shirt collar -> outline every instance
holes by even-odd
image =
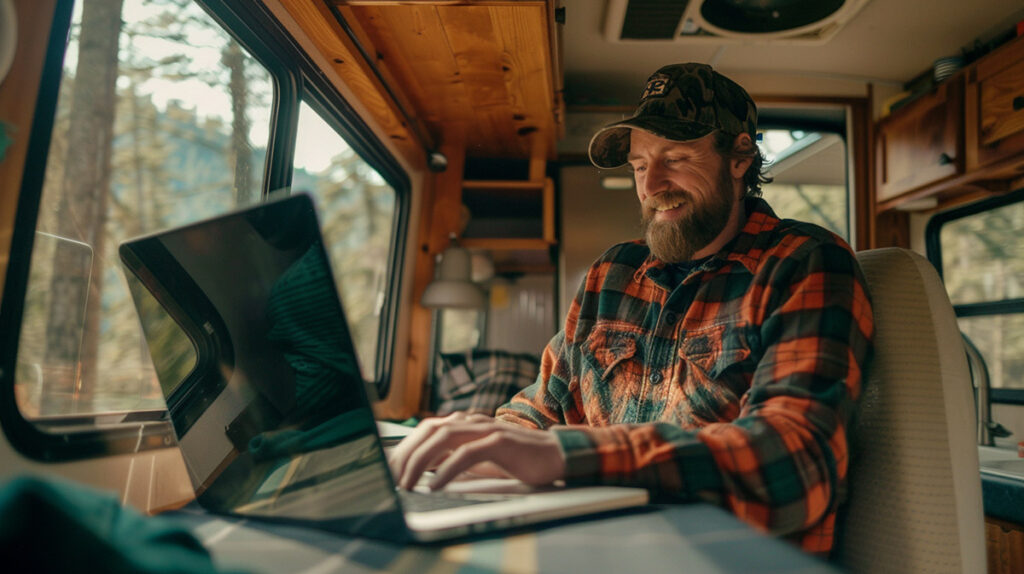
[[[778,225],[780,220],[765,200],[759,197],[745,198],[745,206],[747,217],[745,224],[735,238],[724,246],[714,257],[741,263],[751,274],[755,273],[762,255],[772,242],[771,233]]]
[[[752,274],[756,271],[760,258],[771,241],[770,233],[778,226],[779,219],[765,200],[758,197],[744,199],[744,206],[747,215],[745,223],[739,233],[718,252],[701,265],[694,268],[682,282],[692,281],[698,273],[719,269],[726,261],[735,261],[742,265]],[[658,285],[668,290],[673,289],[678,284],[672,281],[675,274],[671,272],[666,263],[649,254],[634,276],[638,281],[642,276],[646,276]]]

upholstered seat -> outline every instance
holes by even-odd
[[[905,249],[885,248],[861,252],[857,256],[868,282],[876,320],[875,356],[869,368],[861,405],[852,431],[849,505],[841,532],[839,559],[845,568],[854,573],[983,573],[986,569],[984,528],[971,380],[960,332],[944,286],[932,265],[922,256]]]

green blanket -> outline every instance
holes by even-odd
[[[145,516],[130,508],[122,507],[113,494],[57,479],[34,477],[19,477],[0,483],[0,570],[7,572],[73,573],[86,572],[159,574],[201,574],[224,572],[215,568],[207,551],[189,531],[166,518]]]

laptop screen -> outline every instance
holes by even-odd
[[[375,527],[404,529],[357,357],[322,240],[313,203],[309,195],[299,194],[217,218],[125,242],[120,253],[176,435],[200,504],[213,511],[264,517],[335,523],[337,529],[367,534]]]

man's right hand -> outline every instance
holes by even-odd
[[[429,484],[430,489],[439,489],[465,471],[494,476],[513,477],[531,485],[547,485],[565,477],[565,458],[557,439],[553,432],[526,428],[498,421],[490,416],[475,414],[454,413],[446,417],[426,419],[393,449],[388,458],[392,473],[401,488],[412,489],[426,471],[436,467],[435,474]]]

